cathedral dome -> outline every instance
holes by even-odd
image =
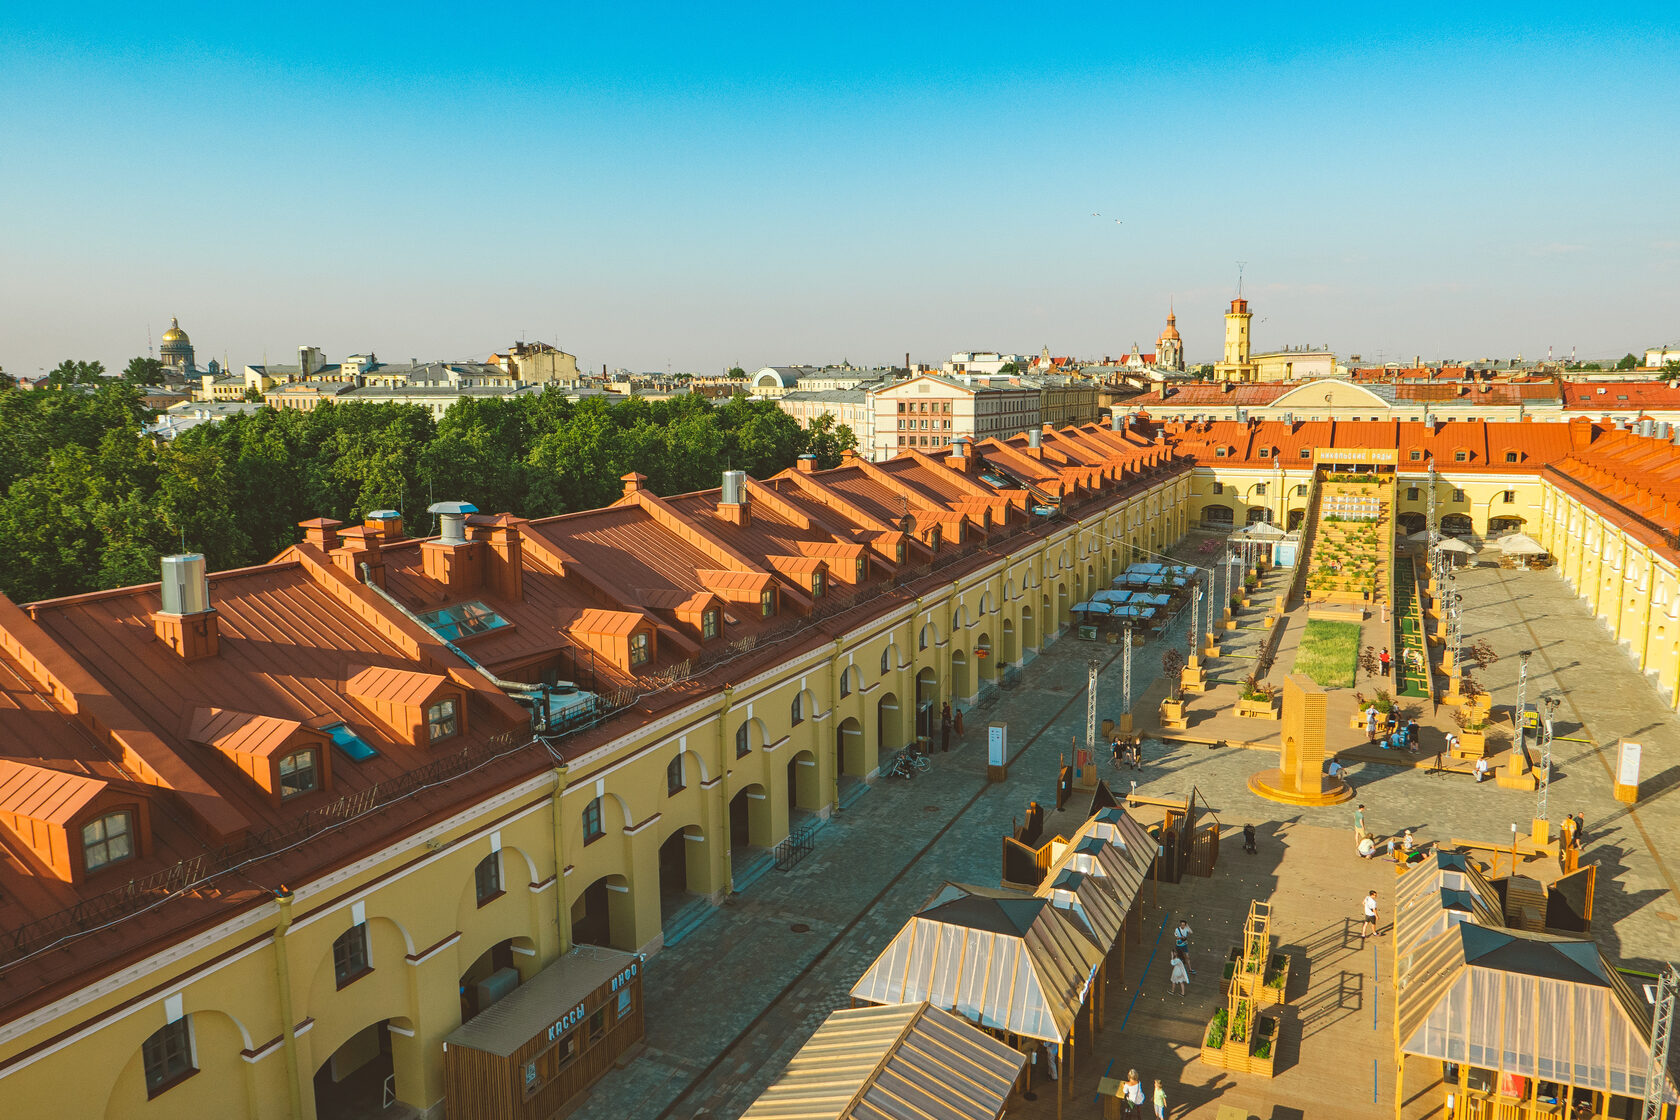
[[[166,343],[171,342],[178,342],[185,343],[190,341],[186,332],[179,327],[178,318],[172,317],[171,328],[162,334],[162,341]]]
[[[1158,341],[1165,341],[1170,340],[1181,341],[1181,337],[1176,327],[1176,317],[1174,313],[1169,313],[1166,327],[1159,337]]]

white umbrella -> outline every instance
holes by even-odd
[[[1406,539],[1415,542],[1428,542],[1431,536],[1428,530],[1420,530],[1420,531],[1409,534]]]
[[[1527,535],[1522,533],[1515,533],[1500,539],[1496,544],[1506,555],[1523,556],[1531,556],[1544,555],[1547,551],[1544,547]]]
[[[1282,539],[1286,534],[1275,526],[1267,522],[1257,522],[1247,528],[1247,534],[1251,539],[1262,540],[1275,540]]]
[[[1444,538],[1438,546],[1442,551],[1455,552],[1469,554],[1475,551],[1474,547],[1461,540],[1454,538]]]

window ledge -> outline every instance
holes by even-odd
[[[584,840],[584,846],[586,847],[604,838],[606,833],[602,832],[591,836],[586,836]]]
[[[193,1068],[186,1070],[163,1083],[154,1089],[148,1087],[148,1100],[154,1099],[164,1093],[177,1086],[199,1073],[198,1069]]]
[[[478,908],[481,909],[505,895],[505,889],[499,889],[491,895],[483,897],[478,900]]]
[[[373,972],[374,970],[371,966],[367,966],[359,971],[345,978],[337,983],[337,990],[341,991]]]

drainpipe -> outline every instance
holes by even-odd
[[[360,565],[361,581],[364,586],[394,608],[406,618],[420,627],[499,689],[527,694],[540,693],[544,685],[503,680],[451,641],[445,638],[432,626],[428,624],[372,579],[370,565],[364,562]]]
[[[838,714],[839,700],[839,679],[841,672],[839,660],[843,644],[842,639],[836,638],[830,661],[830,681],[831,711],[834,721],[832,730],[833,750],[833,763],[831,767],[833,814],[837,816],[840,811],[840,773],[843,762],[844,743],[839,728],[842,721]]]
[[[568,768],[562,763],[554,768],[556,782],[552,796],[552,821],[554,845],[556,857],[556,894],[558,945],[558,956],[565,956],[572,949],[572,926],[563,878],[564,869],[562,796],[567,786]]]
[[[300,1118],[304,1115],[299,1078],[299,1063],[295,1033],[296,1021],[291,992],[288,950],[286,946],[286,935],[292,920],[293,893],[283,885],[275,894],[279,910],[279,920],[272,934],[276,960],[276,972],[282,1028],[281,1035],[286,1071],[287,1090],[291,1116]]]
[[[733,686],[725,686],[722,690],[722,705],[718,719],[719,799],[722,803],[719,819],[723,861],[723,885],[726,896],[734,893],[732,863],[731,810],[729,772],[730,754],[729,750],[728,717],[732,707]]]

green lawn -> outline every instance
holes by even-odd
[[[1306,674],[1323,688],[1353,687],[1362,629],[1354,623],[1308,620],[1294,661],[1294,671]]]

